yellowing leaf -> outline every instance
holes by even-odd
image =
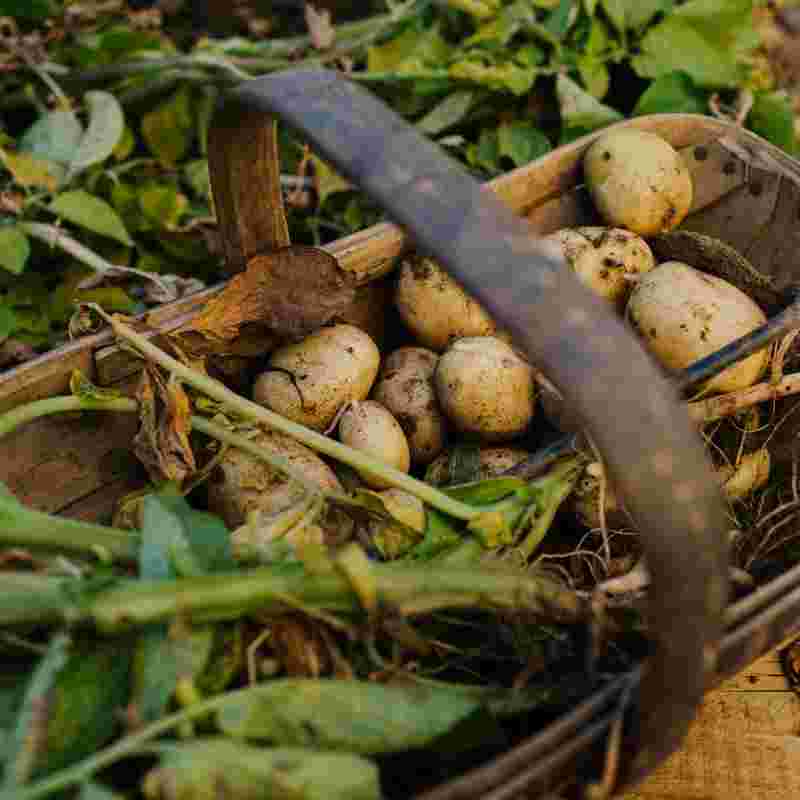
[[[142,135],[150,151],[166,166],[173,166],[187,154],[192,143],[194,135],[193,119],[189,89],[182,88],[169,99],[144,116],[142,123]]]
[[[449,55],[450,47],[441,36],[437,25],[433,25],[423,33],[410,29],[398,36],[379,46],[373,46],[368,49],[367,68],[370,71],[384,72],[389,71],[401,74],[411,74],[421,71],[425,71],[435,66],[441,66]]]
[[[20,186],[28,188],[40,188],[50,192],[55,192],[63,173],[61,166],[55,163],[46,161],[26,153],[13,153],[0,148],[0,159],[5,167],[11,174],[15,182]]]
[[[351,190],[352,188],[351,184],[343,178],[336,172],[323,160],[312,154],[311,159],[314,166],[315,184],[320,207],[324,205],[325,201],[329,195],[339,192]]]

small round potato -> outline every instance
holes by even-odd
[[[484,480],[499,476],[526,459],[531,454],[524,449],[507,447],[480,447],[478,455],[478,480]],[[425,481],[433,485],[443,485],[450,482],[450,462],[453,452],[448,450],[441,453],[429,466],[426,472]]]
[[[408,440],[412,463],[422,465],[430,463],[442,450],[446,435],[446,420],[439,406],[433,381],[433,376],[440,356],[430,350],[419,347],[402,347],[390,354],[385,360],[372,393],[372,398],[386,407],[394,416],[402,428]]]
[[[633,287],[633,277],[647,272],[655,267],[656,262],[648,244],[639,236],[621,228],[580,227],[575,229],[562,229],[546,238],[558,242],[567,261],[572,267],[583,284],[597,295],[610,301],[620,308],[624,306]]]
[[[721,278],[701,272],[681,262],[671,261],[660,265],[645,275],[632,292],[625,315],[642,336],[651,352],[668,368],[681,370],[764,324],[767,317],[756,303],[740,290]],[[766,367],[769,359],[769,347],[729,367],[704,385],[705,392],[730,392],[748,387],[757,381]]]
[[[395,303],[403,321],[420,345],[440,353],[454,340],[462,337],[489,336],[496,333],[498,327],[485,309],[439,266],[433,260],[415,256],[405,260],[401,266],[395,294]]]
[[[220,515],[231,530],[243,524],[250,511],[260,511],[267,514],[283,511],[299,501],[304,495],[303,489],[283,473],[239,449],[232,447],[225,453],[207,485],[208,504],[211,511]],[[340,484],[331,468],[311,450],[290,437],[275,431],[262,430],[251,440],[274,455],[285,458],[293,470],[301,474],[310,482],[318,485],[323,489],[341,491]]]
[[[284,346],[275,351],[269,359],[269,368],[255,382],[253,397],[256,402],[289,419],[317,430],[325,430],[334,419],[340,408],[348,402],[362,400],[368,396],[379,369],[380,355],[378,348],[368,334],[353,325],[339,324],[318,330],[298,343]]]
[[[654,235],[672,230],[680,224],[689,212],[694,197],[691,175],[681,155],[665,140],[656,134],[631,128],[612,130],[601,136],[588,148],[583,161],[585,178],[596,208],[609,225],[623,227],[642,236]]]
[[[339,437],[342,443],[371,455],[390,466],[402,472],[408,472],[410,468],[410,453],[407,439],[399,423],[385,407],[377,402],[376,401],[353,402],[344,412],[339,421]],[[358,470],[365,483],[375,489],[383,489],[391,487],[384,479],[368,470]]]
[[[532,420],[535,408],[536,392],[532,367],[504,342],[494,337],[470,337],[455,341],[440,358],[434,377],[437,396],[441,407],[449,421],[461,432],[476,434],[486,441],[503,441],[512,439],[524,432]]]

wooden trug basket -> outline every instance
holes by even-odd
[[[282,117],[307,137],[325,159],[380,203],[399,224],[380,224],[325,246],[341,266],[365,284],[388,274],[412,245],[436,258],[498,318],[583,415],[639,525],[652,573],[650,617],[656,640],[653,657],[498,759],[423,795],[425,799],[533,797],[586,779],[583,769],[593,770],[617,714],[620,694],[634,689],[636,715],[628,730],[621,776],[629,783],[642,779],[679,746],[704,691],[737,672],[800,630],[800,566],[786,573],[734,605],[725,605],[727,562],[722,503],[705,454],[668,379],[610,310],[545,258],[535,239],[561,227],[598,223],[581,182],[581,156],[597,135],[588,136],[487,184],[489,193],[374,97],[332,72],[292,72],[251,81],[227,95],[214,117],[210,133],[210,165],[213,190],[228,269],[234,274],[275,241],[275,217],[261,207],[266,188],[277,179],[262,156],[274,117]],[[800,274],[800,167],[781,151],[729,124],[706,117],[680,114],[643,117],[618,124],[657,132],[682,152],[692,173],[695,190],[693,209],[682,227],[726,240],[783,287]],[[79,519],[106,521],[116,501],[145,482],[130,448],[139,423],[135,415],[87,414],[40,418],[0,440],[0,478],[26,506]],[[49,396],[69,393],[70,375],[78,368],[96,384],[132,394],[142,363],[105,332],[79,340],[0,375],[0,412]],[[223,287],[217,286],[148,313],[146,320],[154,334],[183,327]],[[678,476],[695,483],[693,503],[679,503],[669,493]],[[658,474],[651,454],[666,451],[674,459],[674,473]]]

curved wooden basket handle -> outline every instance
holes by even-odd
[[[321,70],[283,72],[247,82],[223,97],[210,130],[212,187],[232,268],[242,268],[250,255],[276,242],[276,215],[265,215],[259,204],[275,179],[260,159],[269,144],[275,117],[284,120],[311,142],[319,154],[379,204],[410,234],[418,248],[437,260],[507,328],[530,358],[559,388],[582,417],[641,533],[652,582],[649,592],[649,624],[654,644],[638,698],[634,734],[624,749],[625,781],[639,781],[680,745],[703,694],[705,671],[713,665],[727,594],[726,522],[722,500],[710,463],[671,382],[607,304],[592,295],[535,240],[525,222],[509,211],[455,162],[379,100],[335,72]]]

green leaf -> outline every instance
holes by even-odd
[[[30,245],[27,235],[17,227],[13,226],[0,227],[0,267],[14,274],[19,274],[24,270],[30,255]]]
[[[143,117],[141,125],[142,135],[148,148],[159,161],[166,166],[173,166],[188,153],[194,139],[195,131],[189,88],[183,87],[164,102]]]
[[[580,128],[586,131],[592,131],[623,119],[622,114],[597,100],[584,90],[576,83],[565,75],[559,75],[556,82],[556,89],[563,126],[568,129]]]
[[[20,2],[20,0],[0,0],[0,15],[31,20],[43,20],[57,13],[55,5],[51,0],[25,0],[25,2]]]
[[[578,18],[579,9],[579,5],[572,0],[560,0],[559,5],[549,14],[544,23],[544,27],[560,40],[564,38]]]
[[[753,0],[691,0],[677,8],[660,23],[650,29],[641,42],[641,53],[632,59],[633,67],[641,77],[657,78],[676,71],[685,71],[698,86],[710,88],[737,87],[745,71],[745,67],[741,62],[742,56],[758,44],[758,38],[752,23]]]
[[[18,144],[18,150],[44,160],[57,162],[66,165],[70,164],[78,151],[84,133],[83,128],[76,114],[71,111],[52,111],[43,115],[23,134]]]
[[[449,73],[452,78],[474,83],[496,91],[509,91],[516,95],[520,96],[528,93],[533,86],[539,73],[537,66],[522,66],[509,61],[504,61],[500,63],[492,63],[488,56],[480,51],[473,51],[463,59],[449,66]]]
[[[64,169],[60,164],[42,159],[26,153],[13,153],[0,148],[0,159],[5,167],[11,174],[15,183],[22,187],[41,188],[49,192],[55,192],[65,173]]]
[[[682,72],[673,72],[658,78],[650,84],[639,98],[633,111],[633,115],[641,115],[661,113],[684,113],[705,114],[708,109],[706,94],[695,86],[689,76]]]
[[[506,7],[493,19],[480,26],[477,32],[463,42],[463,46],[470,47],[487,44],[497,47],[505,47],[517,33],[529,25],[536,25],[537,21],[535,11],[527,0],[517,0],[510,5]]]
[[[167,184],[159,184],[153,183],[139,188],[138,197],[139,206],[145,219],[155,228],[168,229],[177,226],[189,205],[187,197],[181,193],[174,187]]]
[[[476,96],[474,91],[456,91],[449,94],[420,120],[416,124],[421,131],[429,135],[435,135],[441,133],[462,121],[472,106]]]
[[[83,95],[89,109],[89,120],[87,128],[73,157],[70,166],[70,173],[75,174],[95,164],[101,163],[111,156],[122,138],[125,131],[124,113],[119,102],[112,94],[102,91],[91,91]]]
[[[210,176],[207,158],[190,161],[183,166],[183,175],[186,182],[191,189],[195,197],[204,201],[208,201],[211,195]]]
[[[462,527],[458,527],[453,519],[429,507],[426,511],[426,527],[423,540],[412,549],[405,557],[410,560],[421,561],[429,561],[450,550],[464,541],[468,537]]]
[[[111,238],[128,246],[134,245],[122,221],[113,208],[103,200],[90,194],[83,190],[74,190],[57,195],[49,205],[49,210],[58,216],[95,233]]]
[[[755,133],[789,153],[794,154],[798,152],[798,144],[795,132],[795,116],[791,100],[785,94],[778,92],[760,92],[755,94],[753,106],[747,119],[747,127]]]
[[[113,150],[112,154],[116,162],[124,162],[131,154],[136,146],[136,140],[132,130],[126,123],[121,136]]]
[[[608,69],[604,61],[590,55],[580,55],[577,60],[577,66],[581,79],[589,93],[595,98],[600,100],[607,94],[610,83],[610,77]]]
[[[674,5],[674,0],[600,0],[600,4],[616,28],[620,31],[627,29],[640,29],[647,25],[657,13],[667,11]]]
[[[82,785],[80,793],[76,800],[123,800],[122,796],[95,782],[91,781]]]
[[[394,687],[374,683],[334,679],[279,679],[256,687],[234,698],[217,713],[217,722],[221,730],[230,737],[270,741],[280,746],[305,747],[362,754],[390,753],[427,746],[479,710],[479,702],[450,691]]]
[[[40,662],[31,680],[12,741],[11,755],[6,766],[5,787],[10,788],[31,779],[44,776],[71,765],[97,751],[112,738],[118,726],[117,712],[125,706],[128,697],[131,644],[129,639],[98,640],[86,634],[76,634],[72,640],[61,634],[53,638],[47,653]]]
[[[240,800],[262,800],[266,798],[290,798],[294,800],[380,800],[381,794],[378,767],[366,759],[346,753],[329,753],[291,748],[266,749],[228,740],[220,736],[164,747],[159,767],[148,774],[143,781],[143,794],[149,800],[162,797],[200,798],[225,797]]]
[[[451,47],[441,36],[438,24],[433,24],[421,32],[411,27],[399,35],[378,46],[371,46],[367,52],[367,71],[394,72],[398,74],[413,74],[419,72],[426,72],[433,68],[443,65],[451,51]]]

